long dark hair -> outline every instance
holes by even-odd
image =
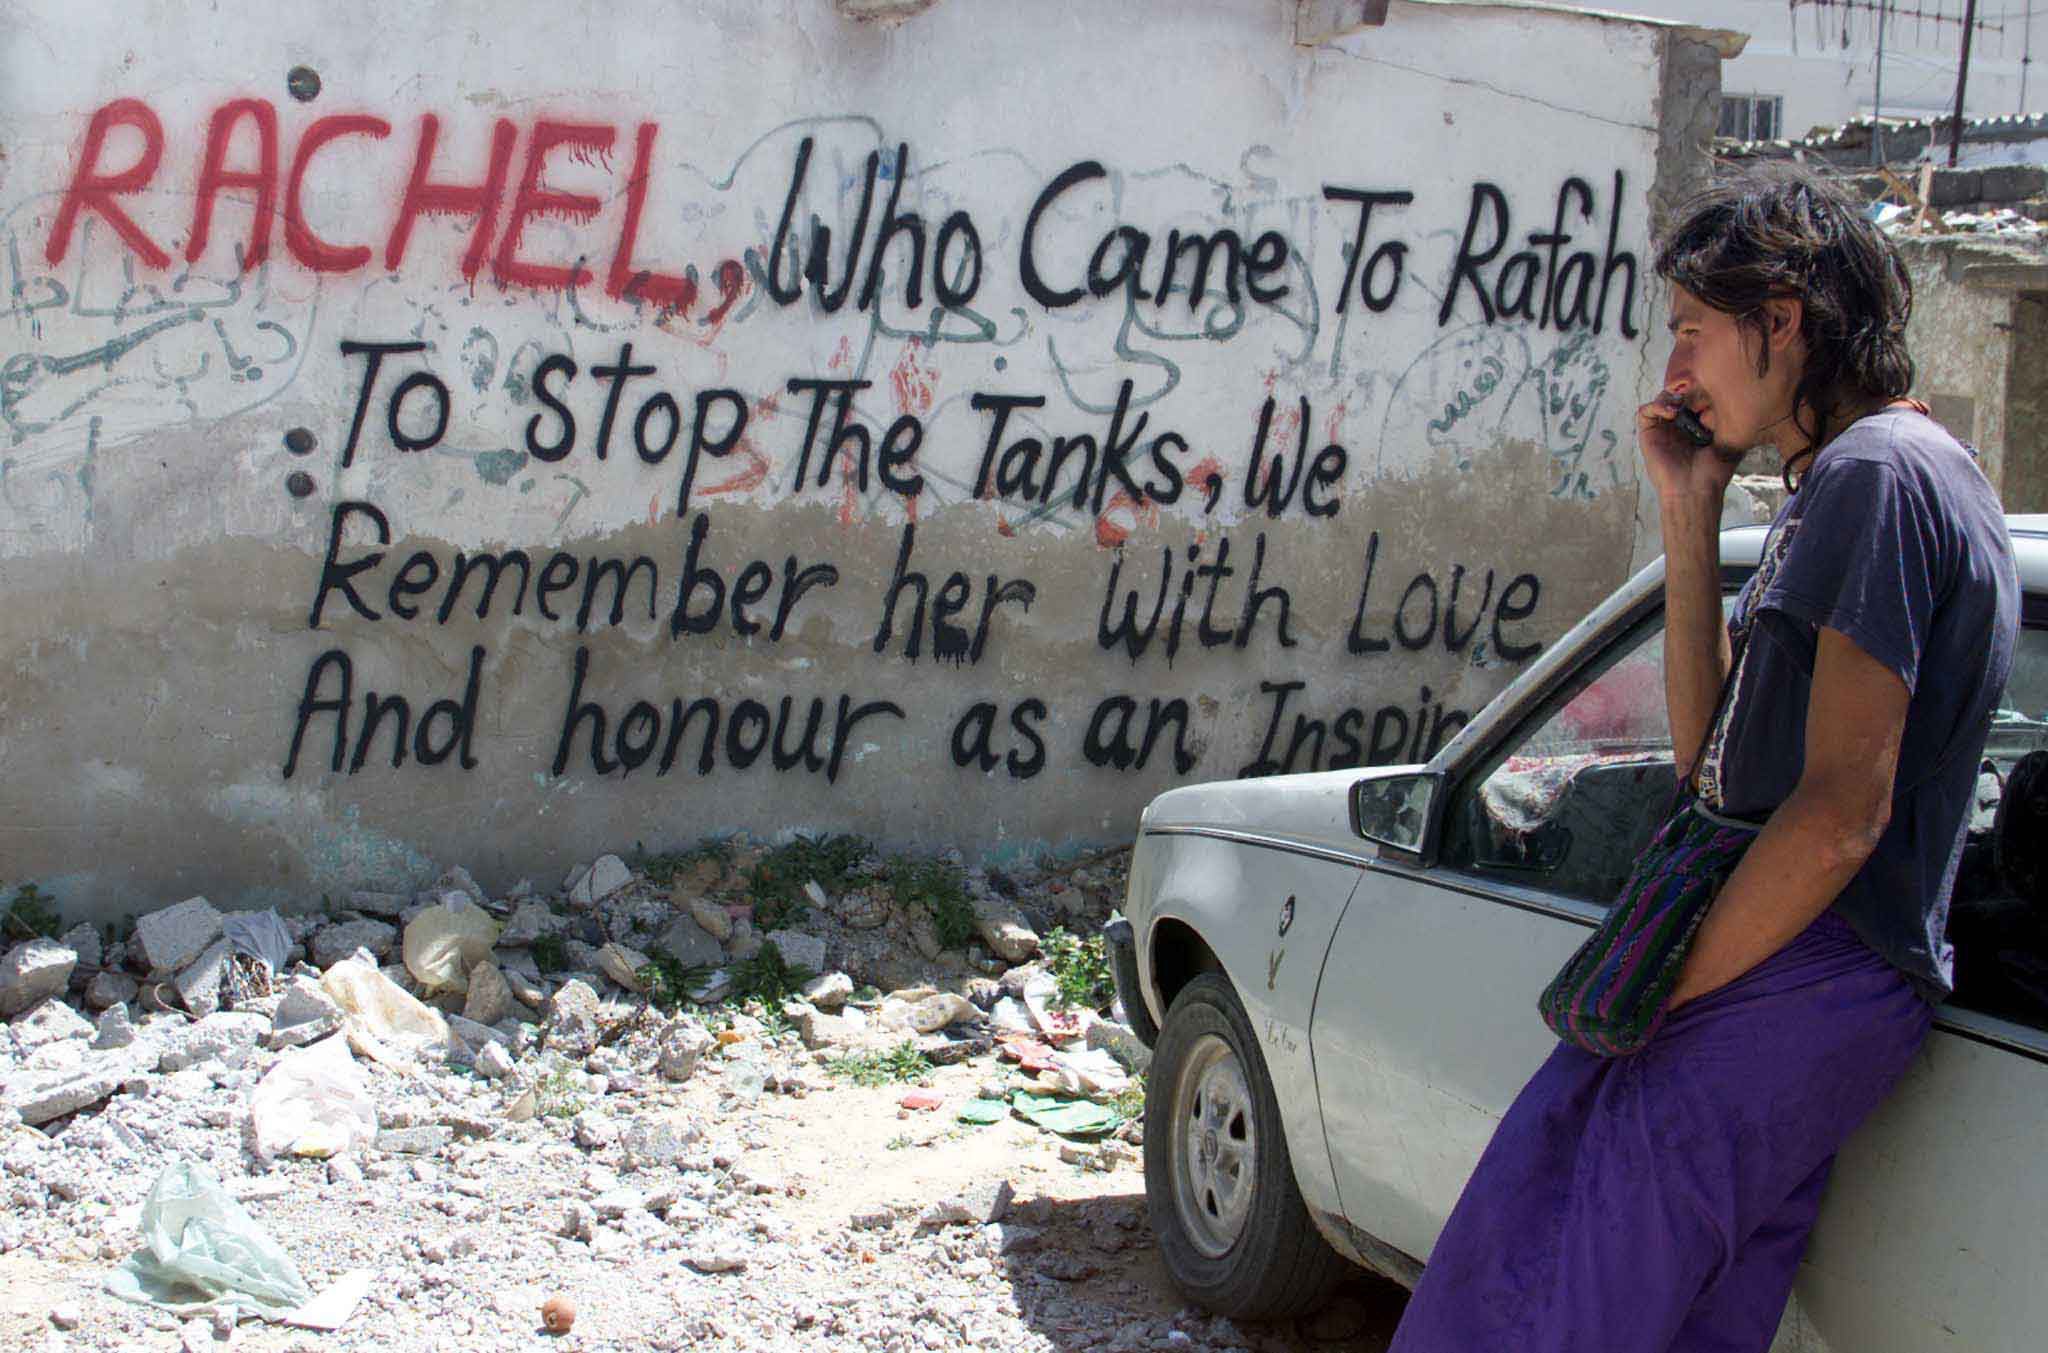
[[[1685,204],[1656,258],[1655,272],[1765,339],[1764,301],[1775,298],[1800,298],[1807,365],[1794,390],[1793,422],[1807,445],[1786,460],[1785,479],[1790,488],[1793,468],[1815,454],[1822,430],[1846,405],[1899,398],[1910,390],[1915,372],[1903,338],[1913,302],[1910,278],[1892,243],[1839,191],[1800,168],[1772,165],[1717,183]],[[1760,343],[1759,376],[1769,371],[1770,356],[1767,343]]]

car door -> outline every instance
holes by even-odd
[[[1329,1150],[1343,1206],[1353,1226],[1417,1259],[1426,1256],[1501,1115],[1556,1041],[1534,1012],[1540,989],[1586,937],[1672,798],[1673,764],[1662,690],[1662,612],[1622,627],[1534,713],[1466,769],[1452,767],[1442,791],[1440,861],[1428,870],[1382,858],[1367,867],[1334,936],[1310,1030]]]
[[[2033,1353],[2048,1340],[2048,1160],[2044,1160],[2044,1127],[2048,1127],[2048,897],[2021,898],[1995,867],[1985,870],[1989,839],[1974,832],[1951,914],[1950,938],[1956,949],[1957,994],[1938,1014],[1928,1044],[1895,1093],[1845,1145],[1800,1273],[1785,1347],[1878,1353]],[[2013,673],[1987,743],[1978,828],[1993,826],[1995,805],[2020,756],[2048,748],[2048,596],[2029,599]]]

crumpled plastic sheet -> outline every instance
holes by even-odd
[[[140,1215],[144,1247],[109,1274],[105,1285],[114,1296],[186,1315],[222,1308],[282,1321],[312,1300],[314,1294],[291,1259],[202,1165],[179,1160],[169,1165],[150,1192]]]
[[[249,1109],[249,1145],[259,1160],[267,1161],[285,1154],[301,1157],[326,1158],[347,1153],[374,1140],[378,1122],[367,1079],[349,1051],[345,1037],[332,1036],[283,1057],[258,1083],[251,1094]]]
[[[272,975],[284,971],[292,944],[289,933],[282,919],[274,909],[263,911],[231,912],[224,919],[224,935],[236,952],[254,957],[264,964]]]
[[[480,962],[490,959],[500,928],[490,916],[457,893],[443,894],[445,900],[416,914],[406,926],[402,938],[402,962],[424,991],[466,991],[470,971]]]

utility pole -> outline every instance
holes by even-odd
[[[1874,83],[1872,130],[1875,154],[1875,164],[1882,166],[1886,161],[1883,145],[1882,114],[1882,79],[1885,45],[1885,19],[1890,0],[1878,0],[1877,7],[1876,64]]]
[[[1976,0],[1966,0],[1953,122],[1951,127],[1948,164],[1952,168],[1957,166],[1963,126],[1965,92],[1973,32]]]

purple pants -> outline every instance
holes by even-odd
[[[1828,911],[1787,947],[1735,982],[1678,1010],[1639,1054],[1604,1060],[1561,1043],[1509,1108],[1437,1242],[1390,1348],[1397,1353],[1764,1353],[1775,1336],[1835,1152],[1892,1088],[1927,1035],[1932,1011],[1896,970],[1861,943],[1842,919]]]

